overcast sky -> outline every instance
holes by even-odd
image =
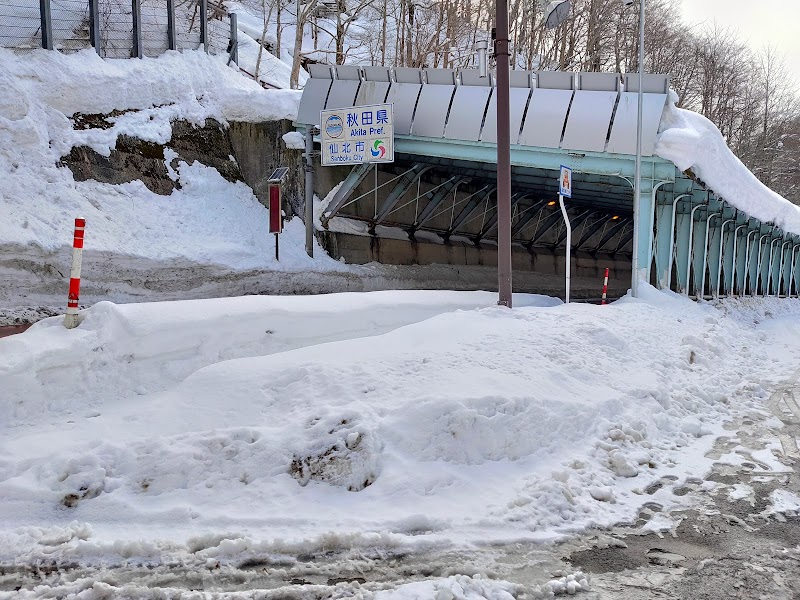
[[[721,25],[734,27],[739,31],[740,37],[754,48],[759,49],[765,44],[771,42],[785,54],[788,67],[793,74],[796,82],[800,85],[800,0],[681,0],[685,22],[693,25],[705,22],[710,23],[715,20]]]

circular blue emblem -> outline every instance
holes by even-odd
[[[331,115],[326,119],[325,127],[327,135],[333,138],[337,138],[342,135],[344,128],[342,119],[337,115]]]

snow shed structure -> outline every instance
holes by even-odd
[[[669,93],[668,75],[645,75],[643,82],[643,151],[639,221],[633,216],[638,84],[638,75],[591,73],[512,71],[511,80],[512,236],[516,269],[520,252],[563,258],[567,233],[558,205],[558,175],[561,164],[573,168],[573,197],[566,202],[573,231],[573,272],[606,264],[630,271],[632,252],[637,252],[643,278],[658,286],[701,297],[729,294],[796,294],[800,238],[731,206],[689,171],[685,172],[654,153]],[[304,89],[297,120],[298,127],[319,126],[320,110],[393,102],[395,127],[395,163],[391,165],[357,165],[347,172],[336,166],[316,169],[339,169],[343,181],[320,217],[325,229],[391,239],[407,236],[412,245],[420,240],[496,248],[496,96],[492,78],[481,78],[476,70],[426,69],[312,65],[311,76]],[[639,248],[633,248],[634,228],[639,228]]]

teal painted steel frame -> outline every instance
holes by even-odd
[[[639,247],[630,251],[638,253],[641,277],[648,279],[654,267],[656,285],[670,290],[673,286],[683,294],[705,297],[709,287],[711,295],[800,295],[800,236],[788,235],[772,224],[763,223],[725,204],[701,183],[694,182],[666,160],[654,156],[643,159],[639,216],[632,226],[638,230]],[[546,171],[557,172],[564,163],[576,173],[602,177],[617,177],[634,187],[635,163],[632,156],[593,152],[577,152],[514,145],[511,149],[511,164],[515,167],[536,169],[532,176],[546,182]],[[416,136],[398,136],[395,141],[395,153],[420,157],[431,157],[491,165],[495,163],[495,146],[479,142],[424,138]],[[576,246],[583,249],[596,235],[601,243],[592,252],[599,252],[611,239],[618,238],[616,251],[628,247],[633,230],[625,234],[628,219],[623,217],[615,224],[611,218],[613,207],[593,221],[593,212],[587,204],[576,214],[585,219],[585,226]],[[528,246],[536,244],[559,220],[548,213],[545,202],[540,200],[517,217],[514,232],[515,237],[538,219],[532,235],[525,240]],[[327,222],[347,201],[342,188],[322,222]],[[360,169],[354,168],[344,186],[351,193],[363,179]],[[496,215],[491,215],[475,239],[476,243],[496,229]],[[606,198],[609,208],[624,198],[617,186]],[[590,178],[584,180],[585,185],[606,185],[604,179]],[[451,228],[454,236],[459,230],[457,216]],[[705,224],[705,232],[698,236],[696,228]],[[376,216],[380,216],[390,205],[386,202]],[[463,213],[464,222],[469,218],[474,209]],[[555,238],[559,244],[564,238],[563,232]],[[421,222],[413,225],[417,229],[425,224]],[[518,198],[531,197],[521,193]]]

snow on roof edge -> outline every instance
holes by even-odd
[[[765,223],[772,223],[787,233],[800,235],[800,208],[766,186],[750,171],[730,149],[718,128],[709,120],[700,114],[677,107],[678,95],[671,89],[668,101],[663,113],[655,150],[656,155],[672,162],[682,171],[691,171],[719,197],[732,206]]]

